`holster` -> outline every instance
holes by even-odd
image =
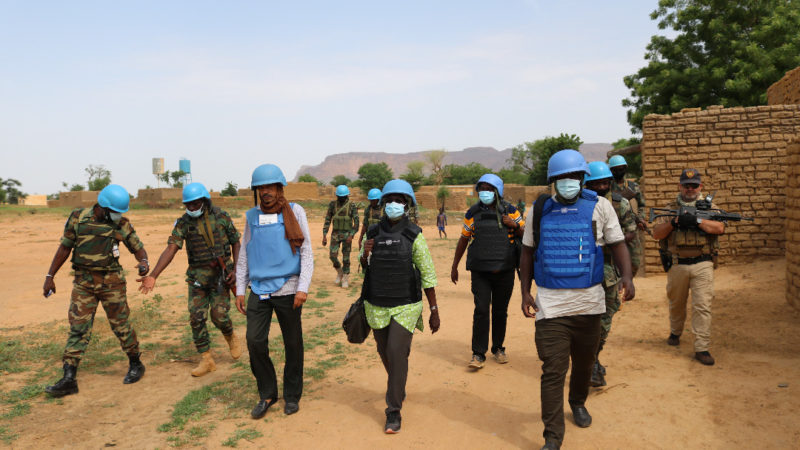
[[[672,254],[668,251],[659,248],[659,253],[661,261],[662,266],[665,272],[669,272],[669,271],[673,264]]]

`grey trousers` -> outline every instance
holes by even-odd
[[[386,413],[400,411],[405,397],[405,389],[408,372],[408,360],[413,334],[392,319],[388,327],[373,330],[378,352],[388,375],[386,398]]]

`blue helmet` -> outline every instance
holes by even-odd
[[[387,182],[384,186],[382,190],[381,198],[382,202],[384,197],[389,194],[402,194],[410,198],[412,205],[409,206],[416,206],[416,200],[412,186],[406,181],[401,179],[400,179],[394,179]]]
[[[552,155],[548,162],[548,167],[547,174],[548,182],[551,182],[554,177],[568,173],[579,172],[583,172],[589,174],[588,166],[583,156],[577,150],[571,149],[565,149],[559,151]]]
[[[622,155],[615,155],[610,158],[608,162],[608,166],[611,168],[621,166],[627,166],[627,163],[625,159]]]
[[[370,189],[367,196],[368,200],[380,200],[382,193],[380,189],[376,188],[371,188],[373,189]]]
[[[182,203],[187,203],[198,199],[203,198],[211,199],[210,195],[208,191],[203,184],[198,182],[187,184],[183,189]]]
[[[486,183],[492,185],[497,191],[498,196],[503,197],[504,184],[501,178],[495,174],[487,173],[480,177],[480,178],[476,184],[475,190],[477,191],[478,187],[477,188],[478,184],[482,183]]]
[[[584,181],[585,182],[596,180],[610,179],[613,178],[612,174],[608,166],[605,162],[599,161],[593,161],[588,164],[589,171],[590,173],[585,176]]]
[[[257,167],[252,174],[251,183],[251,190],[258,186],[280,183],[281,185],[286,186],[287,184],[286,180],[280,168],[273,164],[264,164]]]
[[[342,197],[349,196],[350,194],[349,188],[345,185],[340,185],[336,187],[335,191],[335,195],[338,197]]]
[[[98,195],[98,203],[101,207],[110,209],[119,213],[124,213],[128,211],[130,199],[128,192],[122,186],[115,184],[110,184],[100,191]]]

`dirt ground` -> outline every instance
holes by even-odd
[[[637,298],[621,308],[601,360],[607,367],[608,387],[593,390],[586,405],[594,418],[591,428],[577,429],[568,413],[564,448],[799,448],[800,423],[795,413],[800,400],[800,315],[784,299],[785,262],[779,259],[724,266],[715,272],[712,350],[717,365],[708,368],[694,361],[689,323],[680,347],[667,347],[668,319],[664,273],[636,279]],[[321,380],[309,382],[298,415],[283,416],[282,401],[261,420],[249,419],[249,406],[233,417],[212,412],[195,423],[210,430],[188,445],[216,448],[240,428],[253,428],[260,433],[238,441],[238,447],[301,448],[537,448],[543,444],[539,397],[540,365],[533,342],[534,322],[521,316],[518,285],[510,304],[506,345],[510,363],[500,366],[490,359],[478,373],[469,370],[472,303],[469,276],[462,261],[458,286],[449,281],[449,270],[459,229],[454,215],[448,228],[449,240],[439,240],[434,226],[425,223],[424,231],[436,263],[442,330],[414,335],[401,434],[392,436],[382,434],[386,375],[376,355],[371,336],[364,345],[347,344],[341,332],[328,339],[344,343],[347,363],[330,369]],[[219,370],[200,379],[189,376],[199,357],[153,365],[156,355],[143,353],[147,374],[137,385],[121,384],[128,361],[115,362],[105,374],[79,370],[80,393],[55,402],[38,395],[32,399],[29,413],[3,419],[0,424],[16,435],[4,443],[15,448],[161,448],[170,446],[167,433],[157,431],[187,393],[250,368],[244,355],[244,368],[234,365],[217,330],[212,332]],[[0,302],[0,343],[49,326],[65,326],[71,283],[68,264],[56,276],[57,293],[47,300],[41,296],[41,286],[59,239],[67,212],[0,213],[0,280],[4,287]],[[321,242],[321,220],[318,213],[310,214],[316,264],[310,298],[325,286],[334,305],[323,314],[304,314],[304,328],[341,319],[355,296],[333,285],[334,273]],[[164,297],[170,322],[186,325],[185,253],[181,251],[159,281],[155,291]],[[136,210],[128,214],[155,264],[178,211]],[[133,256],[123,251],[123,264],[128,270],[129,304],[136,311],[146,297],[136,291]],[[0,370],[0,393],[18,387],[19,378]],[[95,332],[110,336],[106,322],[95,325]],[[54,371],[61,364],[57,357],[46,365]],[[253,405],[257,399],[254,380],[250,385]],[[306,367],[311,366],[317,354],[307,354]],[[56,336],[60,347],[66,339],[65,332]],[[236,331],[244,337],[241,321]],[[0,402],[0,414],[9,410]],[[270,336],[279,334],[276,323]]]

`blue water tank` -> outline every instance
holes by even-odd
[[[179,170],[187,174],[191,174],[191,167],[190,160],[186,159],[183,159],[179,160]]]

